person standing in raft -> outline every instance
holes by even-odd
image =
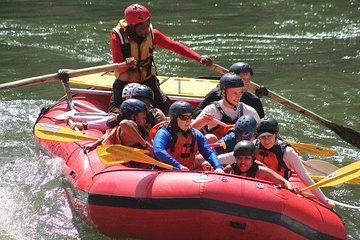
[[[196,159],[195,156],[198,152],[211,164],[215,172],[223,173],[223,169],[214,151],[210,147],[202,133],[196,129],[191,128],[192,114],[193,109],[190,103],[182,101],[177,101],[172,104],[169,109],[170,123],[161,128],[156,132],[153,143],[155,156],[160,160],[171,165],[176,169],[183,171],[202,169],[201,162]]]
[[[237,175],[260,179],[272,182],[276,184],[279,184],[290,190],[295,190],[291,183],[281,176],[269,168],[258,164],[255,160],[256,158],[256,148],[254,143],[250,141],[246,140],[242,140],[236,144],[233,154],[235,158],[235,162],[226,166],[223,172]]]
[[[231,65],[228,71],[239,75],[239,77],[243,80],[244,86],[244,92],[241,97],[240,101],[254,108],[258,114],[260,118],[265,117],[263,106],[259,98],[262,96],[267,94],[267,89],[263,86],[254,92],[256,94],[249,92],[251,84],[251,80],[253,76],[253,70],[248,63],[239,62]],[[215,101],[220,100],[222,95],[221,92],[220,85],[218,85],[213,89],[206,95],[204,99],[194,110],[193,118],[197,117],[205,107]]]
[[[293,170],[306,186],[314,184],[314,181],[309,176],[303,165],[302,161],[297,152],[287,143],[279,138],[279,126],[276,119],[269,117],[264,117],[257,123],[257,135],[258,139],[255,141],[256,151],[256,160],[259,161],[282,176],[286,179],[289,179]],[[330,208],[334,208],[335,204],[325,196],[319,188],[317,188],[311,191],[319,200]]]
[[[147,8],[139,4],[132,4],[124,10],[125,19],[119,21],[118,25],[112,30],[111,39],[111,45],[113,62],[117,63],[125,61],[133,64],[133,67],[124,68],[120,68],[115,71],[116,79],[113,84],[113,93],[110,101],[109,108],[109,112],[118,112],[122,100],[121,96],[123,88],[129,83],[135,82],[147,85],[153,90],[154,94],[155,103],[154,107],[161,109],[167,115],[169,104],[166,97],[160,89],[159,82],[156,76],[156,70],[153,55],[155,45],[169,50],[182,56],[196,61],[203,65],[208,66],[212,66],[212,61],[209,57],[204,57],[188,47],[167,37],[157,29],[153,29],[150,23],[151,13]]]

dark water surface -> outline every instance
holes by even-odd
[[[153,13],[152,24],[169,36],[188,45],[202,54],[212,57],[214,62],[226,67],[237,61],[244,61],[251,64],[255,72],[253,79],[256,83],[266,85],[269,89],[334,122],[360,131],[360,65],[360,2],[355,0],[311,1],[220,1],[163,1],[145,2]],[[59,159],[51,159],[38,149],[33,141],[32,126],[40,107],[53,103],[63,95],[60,83],[51,83],[1,92],[0,99],[0,200],[0,239],[107,239],[93,230],[72,214],[61,185],[61,165]],[[111,62],[109,39],[111,29],[122,16],[123,9],[132,2],[103,0],[91,1],[51,1],[1,0],[0,5],[0,83],[57,72],[61,68],[75,69],[105,64]],[[297,113],[264,98],[265,112],[278,118],[283,136],[290,140],[332,147],[338,151],[337,155],[326,160],[340,167],[360,159],[359,149],[345,142],[330,130]],[[215,72],[196,63],[160,49],[156,49],[156,61],[160,75],[196,77],[201,76],[218,76]],[[354,205],[360,205],[360,192],[357,186],[344,185],[338,188],[324,188],[325,194],[335,200]],[[337,210],[344,220],[348,231],[349,239],[360,239],[360,211],[338,207]]]

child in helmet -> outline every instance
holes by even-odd
[[[148,110],[145,103],[137,99],[128,99],[123,101],[120,107],[121,114],[119,114],[118,125],[107,131],[102,138],[95,142],[86,146],[84,150],[91,150],[95,148],[101,144],[105,145],[120,144],[133,147],[142,148],[148,148],[152,151],[152,146],[148,143],[149,132],[144,128],[146,121],[146,117]]]
[[[136,87],[140,86],[140,84],[138,83],[131,83],[127,84],[124,88],[122,92],[122,100],[130,99],[132,97],[133,91]]]
[[[264,117],[264,111],[263,106],[258,96],[250,92],[250,85],[253,74],[253,70],[248,63],[239,62],[231,65],[228,71],[233,73],[238,74],[243,81],[244,85],[244,92],[240,100],[242,102],[254,108],[258,114],[260,118]],[[202,102],[195,108],[193,116],[196,118],[205,107],[213,102],[221,99],[221,92],[220,85],[218,85],[207,94]]]
[[[147,85],[154,91],[154,107],[159,108],[167,115],[169,105],[166,97],[160,89],[158,80],[156,77],[156,70],[153,58],[154,47],[157,46],[167,49],[184,57],[197,61],[201,64],[208,66],[212,66],[212,59],[204,57],[188,47],[167,37],[157,29],[153,29],[150,23],[151,13],[145,6],[138,4],[132,4],[124,10],[125,19],[119,21],[118,25],[112,30],[111,39],[111,43],[113,62],[116,63],[125,61],[132,63],[132,67],[124,68],[120,68],[115,71],[116,80],[113,85],[113,94],[109,106],[109,111],[113,112],[117,112],[122,101],[121,96],[122,90],[129,82],[135,82]]]
[[[227,134],[216,142],[221,146],[217,147],[214,147],[214,151],[218,154],[218,159],[222,165],[226,165],[234,162],[234,158],[233,153],[234,148],[237,143],[242,140],[248,140],[253,141],[256,137],[256,127],[257,123],[253,116],[247,115],[243,115],[245,116],[240,117],[235,124],[235,129]],[[205,162],[203,164],[204,168],[208,169],[211,167],[209,163]]]
[[[257,127],[257,135],[258,139],[255,141],[256,151],[256,159],[285,178],[285,179],[289,179],[293,170],[301,180],[306,186],[314,184],[314,182],[309,176],[305,168],[304,167],[301,159],[294,149],[288,144],[286,142],[279,138],[279,127],[278,123],[276,119],[271,117],[264,117],[258,122]],[[317,189],[312,190],[313,194],[322,202],[332,209],[335,206],[333,202],[326,197],[319,188],[315,188]]]
[[[197,117],[192,124],[193,127],[197,129],[201,129],[206,126],[209,133],[213,133],[219,138],[223,137],[226,133],[223,127],[219,126],[213,119],[216,119],[228,124],[234,124],[238,118],[244,115],[249,115],[254,117],[257,122],[260,118],[255,109],[251,107],[246,104],[239,102],[244,92],[244,84],[241,78],[237,74],[233,73],[226,73],[221,77],[220,82],[220,86],[222,97],[222,99],[211,104],[205,107]]]
[[[215,147],[214,149],[217,154],[222,154],[227,152],[231,152],[233,151],[236,144],[237,143],[242,140],[248,140],[253,141],[256,137],[256,127],[257,123],[254,117],[249,115],[244,115],[237,120],[235,124],[235,129],[227,134],[216,142],[219,143],[223,142],[224,143],[226,147]]]
[[[232,174],[265,180],[272,182],[276,184],[280,184],[286,188],[290,190],[295,190],[291,183],[272,170],[264,166],[260,165],[255,161],[256,157],[256,148],[254,143],[250,141],[246,140],[242,140],[236,144],[233,154],[235,158],[235,162],[226,166],[223,172]]]
[[[138,99],[144,102],[146,105],[149,111],[146,120],[146,128],[149,130],[158,123],[164,121],[168,119],[162,111],[158,108],[153,107],[154,99],[154,94],[151,88],[146,85],[139,84],[139,85],[134,88],[132,92],[132,98]]]
[[[176,169],[183,171],[202,169],[201,162],[195,158],[195,155],[198,151],[203,156],[205,160],[209,161],[215,170],[215,172],[223,172],[222,167],[214,151],[210,147],[202,133],[196,129],[191,127],[192,113],[193,109],[190,103],[182,101],[177,101],[172,104],[169,109],[170,123],[161,128],[156,132],[153,143],[154,147],[154,153],[159,160],[172,165]]]

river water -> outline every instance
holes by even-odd
[[[144,2],[153,13],[152,24],[168,36],[188,45],[201,54],[210,56],[214,62],[226,67],[237,61],[249,62],[254,70],[254,81],[331,121],[360,131],[360,67],[360,2],[355,0],[309,1],[258,0],[237,2],[228,0],[161,1]],[[60,83],[49,83],[0,92],[0,101],[0,200],[0,239],[107,239],[85,224],[72,213],[61,185],[61,160],[48,157],[35,145],[32,132],[32,126],[41,107],[53,103],[64,94]],[[123,9],[132,2],[126,1],[102,0],[86,1],[0,0],[0,83],[57,72],[61,68],[75,69],[111,63],[109,39],[111,29],[122,16]],[[280,123],[282,136],[290,140],[335,148],[339,154],[324,160],[341,167],[360,159],[359,149],[345,142],[329,129],[301,115],[267,99],[263,99],[266,114],[277,118]],[[200,76],[218,76],[214,71],[164,50],[157,48],[155,54],[159,75],[195,77]],[[332,199],[354,205],[360,205],[360,192],[358,186],[343,185],[337,188],[324,188],[324,193]],[[339,207],[336,209],[346,224],[349,239],[360,239],[360,211]]]

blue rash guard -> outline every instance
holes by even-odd
[[[168,153],[166,149],[166,145],[170,142],[171,137],[171,133],[167,129],[163,127],[158,130],[154,138],[153,145],[154,153],[159,160],[172,165],[174,169],[179,170],[182,166],[180,162],[175,159]],[[196,129],[193,129],[197,140],[198,148],[200,153],[204,158],[206,160],[212,165],[214,169],[223,169],[217,157],[215,152],[211,149],[204,136],[201,132]]]
[[[221,147],[215,147],[214,150],[217,154],[221,154],[231,152],[233,151],[235,146],[238,141],[234,132],[230,132],[223,137],[217,141],[217,143],[224,142],[225,142],[226,146],[226,149],[224,149]]]

